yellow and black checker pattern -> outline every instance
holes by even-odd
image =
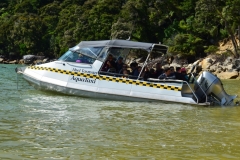
[[[164,89],[168,90],[177,91],[181,91],[181,87],[172,86],[159,84],[157,83],[151,83],[149,82],[136,80],[132,79],[128,79],[117,77],[107,76],[103,75],[99,75],[84,73],[71,71],[58,69],[54,68],[44,67],[32,66],[27,67],[30,69],[39,70],[43,70],[57,73],[69,75],[78,76],[87,78],[91,78],[95,79],[108,81],[122,83],[131,84],[139,86],[144,86],[148,87]]]

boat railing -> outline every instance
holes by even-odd
[[[197,103],[199,103],[199,99],[198,97],[191,86],[189,84],[187,81],[172,79],[160,79],[152,78],[148,78],[148,81],[152,82],[156,82],[158,83],[162,82],[167,83],[185,83],[190,89],[193,95],[196,99]],[[207,96],[206,94],[200,85],[197,81],[194,75],[191,73],[193,75],[191,75],[195,83],[196,86],[197,84],[205,96],[206,98],[206,103],[207,101]]]
[[[196,100],[198,104],[199,100],[197,96],[194,92],[192,88],[187,81],[180,80],[174,79],[162,79],[148,78],[148,81],[155,82],[159,82],[157,83],[161,82],[174,83],[172,82],[176,83],[180,83],[184,84],[185,83],[190,89],[192,93],[196,99]]]
[[[147,81],[152,82],[161,82],[174,83],[183,83],[184,81],[183,80],[171,79],[162,79],[152,78],[148,78]]]
[[[122,74],[113,72],[100,71],[99,73],[100,75],[104,75],[116,77],[119,77],[122,78],[120,77],[124,78],[135,79],[139,78],[137,76],[127,75]],[[143,78],[138,79],[141,80],[143,80]]]
[[[187,81],[183,81],[183,83],[186,83],[189,88],[196,99],[198,105],[199,101],[199,100],[197,96],[193,90],[192,88]]]
[[[208,98],[206,93],[198,82],[193,73],[191,73],[191,77],[192,77],[195,83],[195,85],[199,85],[198,86],[202,92],[205,96],[206,99],[205,102],[209,101],[208,100]]]

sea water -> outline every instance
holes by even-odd
[[[175,159],[236,159],[240,158],[240,106],[220,107],[222,106],[207,107],[174,103],[168,103],[160,102],[148,103],[112,101],[97,100],[40,91],[36,90],[25,81],[22,77],[17,75],[14,70],[18,65],[8,65],[0,64],[0,152],[0,159],[61,159],[112,160],[125,159],[140,160]],[[224,80],[223,84],[229,94],[236,94],[240,95],[240,87],[239,80]]]

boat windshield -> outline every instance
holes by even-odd
[[[82,54],[93,58],[97,58],[97,57],[103,48],[104,47],[84,47],[86,48],[71,49],[69,49]]]
[[[74,52],[70,50],[68,50],[65,54],[61,56],[58,60],[61,61],[71,62],[82,63],[92,64],[95,60],[95,59],[82,54],[80,54],[76,52]]]
[[[95,60],[101,51],[102,49],[102,47],[88,47],[84,48],[74,47],[75,48],[70,48],[66,53],[61,56],[58,60],[63,61],[72,62],[81,63],[85,63],[90,64],[94,63]]]

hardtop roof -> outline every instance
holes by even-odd
[[[151,48],[155,46],[163,47],[167,50],[168,47],[164,45],[160,44],[149,43],[143,42],[138,42],[126,40],[121,40],[118,39],[114,40],[109,40],[91,41],[82,41],[76,46],[81,47],[104,47],[102,46],[109,47],[115,47],[128,48],[143,49],[149,52],[153,49]]]

